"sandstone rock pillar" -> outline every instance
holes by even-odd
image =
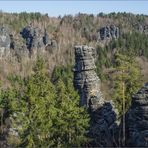
[[[95,71],[96,68],[95,63],[95,49],[91,47],[85,46],[76,46],[75,49],[75,57],[74,78],[74,85],[76,89],[77,89],[80,95],[80,105],[83,106],[87,107],[88,110],[91,118],[89,131],[88,136],[93,139],[90,144],[91,146],[96,147],[109,147],[114,146],[115,142],[114,137],[114,133],[117,127],[115,123],[116,117],[116,113],[112,110],[112,106],[110,102],[106,102],[103,98],[100,89],[100,80]]]
[[[94,48],[90,47],[83,45],[85,46],[75,46],[75,59],[74,76],[74,85],[75,87],[78,91],[80,95],[80,105],[83,106],[89,107],[94,110],[97,109],[97,105],[101,103],[103,101],[100,90],[100,80],[95,71],[96,67],[95,64],[95,60],[94,55],[95,57],[95,52]]]

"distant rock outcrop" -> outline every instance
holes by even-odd
[[[148,83],[143,87],[134,95],[133,94],[131,106],[126,116],[126,139],[127,146],[138,147],[148,147]]]
[[[25,45],[24,42],[15,38],[14,35],[5,28],[0,26],[0,58],[6,57],[11,54],[12,57],[16,56],[19,60],[20,59],[23,57],[27,57],[32,55],[32,54],[36,55],[37,53],[41,53],[47,51],[51,53],[53,53],[53,50],[57,48],[58,47],[57,42],[57,41],[51,38],[50,39],[47,32],[45,28],[44,34],[38,27],[34,27],[30,25],[28,25],[22,29],[20,33],[21,35],[25,40]]]
[[[0,57],[7,56],[10,52],[10,41],[11,43],[9,33],[7,29],[4,27],[0,27]]]
[[[36,28],[30,25],[25,27],[24,27],[20,33],[25,40],[26,42],[27,49],[29,50],[30,54],[37,52],[38,51],[34,51],[35,49],[39,49],[43,48],[46,49],[46,50],[51,52],[54,48],[57,48],[57,42],[54,40],[49,38],[48,34],[46,30],[46,28],[43,34],[41,30],[41,28],[40,30],[37,26]],[[44,51],[43,49],[42,51]]]
[[[22,36],[26,41],[26,45],[29,50],[32,54],[33,51],[31,50],[34,48],[39,48],[44,47],[43,36],[40,29],[37,27],[35,28],[30,25],[28,26],[25,27],[25,29],[24,27],[20,33]]]
[[[15,40],[13,34],[10,34],[8,30],[9,29],[7,29],[4,27],[0,27],[0,56],[1,58],[5,58],[9,56],[15,57],[13,56],[15,56],[20,59],[22,57],[28,57],[29,53],[27,49],[23,44],[19,42],[15,42]]]
[[[77,89],[80,95],[80,105],[83,106],[87,107],[91,117],[91,121],[90,125],[89,134],[87,135],[93,139],[91,143],[92,146],[114,146],[114,133],[117,127],[116,126],[115,122],[116,118],[116,113],[112,110],[112,106],[110,102],[105,102],[105,101],[102,96],[100,89],[100,81],[95,71],[96,68],[95,63],[95,49],[91,47],[85,46],[76,46],[75,49],[75,57],[74,78],[74,85],[76,89]]]
[[[147,35],[148,35],[148,25],[138,24],[139,23],[133,25],[133,27],[138,31],[141,33],[143,33]]]
[[[111,26],[106,26],[101,28],[97,31],[98,35],[98,41],[109,40],[107,39],[111,40],[114,39],[118,39],[119,37],[119,28],[118,27],[114,25],[109,25]]]
[[[145,34],[148,35],[148,25],[139,25],[139,28],[138,29],[140,32]]]

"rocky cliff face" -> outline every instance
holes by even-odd
[[[42,33],[40,29],[36,27],[36,28],[31,26],[31,25],[24,27],[20,33],[22,36],[26,41],[26,45],[30,52],[32,52],[32,49],[35,48],[40,48],[44,47],[44,43],[47,42],[46,39],[47,37],[47,33],[45,37],[43,36]],[[43,37],[44,37],[44,41],[43,42]]]
[[[148,83],[143,87],[134,95],[133,94],[131,106],[126,116],[126,130],[127,146],[138,147],[148,147]]]
[[[53,49],[57,48],[57,42],[54,40],[50,38],[49,37],[47,32],[45,28],[44,33],[42,32],[40,28],[31,26],[32,25],[27,25],[29,26],[24,27],[20,33],[25,40],[26,42],[27,49],[29,50],[30,54],[36,54],[37,52],[41,52],[40,48],[41,49],[42,48],[50,52],[52,52]],[[41,51],[44,52],[44,50]]]
[[[23,57],[23,56],[28,57],[28,55],[32,55],[33,54],[35,55],[42,52],[47,51],[51,53],[52,53],[53,50],[57,48],[57,42],[54,40],[49,38],[48,34],[47,33],[46,28],[43,34],[41,30],[41,29],[37,28],[39,27],[34,27],[30,25],[25,27],[24,27],[20,33],[22,37],[25,41],[25,45],[24,43],[19,41],[20,40],[15,40],[15,37],[10,33],[9,32],[5,27],[1,27],[0,25],[0,57],[7,57],[8,54],[9,56],[11,52],[12,56],[17,56],[18,58]]]
[[[103,98],[100,89],[100,81],[95,71],[95,52],[94,48],[86,46],[75,46],[75,56],[74,79],[74,86],[78,91],[80,95],[80,105],[87,107],[91,118],[90,126],[89,130],[88,135],[92,140],[90,143],[91,146],[100,147],[115,147],[121,142],[123,137],[118,137],[122,134],[122,129],[115,123],[116,119],[116,115],[110,102],[106,102]],[[133,96],[131,106],[129,110],[125,115],[126,119],[126,146],[143,147],[148,147],[148,83],[138,91],[138,93]],[[122,126],[122,120],[121,123]]]
[[[102,96],[100,89],[100,81],[95,71],[96,66],[95,65],[95,49],[91,47],[85,46],[76,46],[75,49],[75,57],[74,78],[74,85],[76,89],[77,89],[80,95],[80,105],[83,106],[87,107],[91,117],[91,122],[90,126],[89,133],[88,135],[93,139],[91,143],[92,146],[114,146],[114,133],[116,129],[117,128],[115,123],[116,117],[115,113],[112,108],[112,106],[110,102],[105,102],[105,101]]]
[[[0,57],[7,56],[9,54],[10,50],[10,41],[11,43],[9,33],[7,29],[3,27],[0,27]]]
[[[108,40],[117,39],[119,38],[119,28],[118,27],[114,25],[109,25],[111,26],[106,26],[101,28],[97,31],[98,33],[98,41]]]

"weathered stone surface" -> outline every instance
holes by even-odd
[[[101,28],[97,31],[98,33],[98,40],[102,40],[111,39],[109,40],[114,39],[118,39],[119,37],[119,28],[114,25],[109,25],[111,26],[106,26]]]
[[[0,57],[7,56],[10,52],[10,38],[9,33],[6,28],[2,27],[0,27]]]
[[[102,100],[102,98],[100,90],[100,81],[95,71],[96,66],[95,65],[94,58],[95,52],[94,48],[86,46],[76,46],[75,49],[75,59],[74,76],[74,83],[75,87],[79,92],[81,98],[80,99],[80,105],[83,106],[89,107],[89,104],[91,104],[90,106],[95,109],[98,101],[101,102]]]
[[[26,41],[26,45],[30,53],[30,55],[34,54],[35,56],[37,52],[38,53],[44,52],[44,49],[49,52],[52,53],[53,49],[57,48],[57,42],[54,40],[50,38],[49,37],[47,32],[45,28],[45,30],[43,34],[42,32],[37,26],[36,28],[31,26],[31,25],[24,27],[20,33],[22,36]],[[42,48],[43,48],[43,50],[39,50]]]
[[[143,87],[134,95],[133,94],[131,106],[126,116],[126,135],[127,139],[126,140],[127,146],[142,147],[148,147],[148,83]]]
[[[40,48],[44,47],[43,38],[43,36],[40,29],[37,27],[35,28],[30,25],[28,26],[25,27],[25,29],[24,27],[20,33],[22,36],[26,41],[26,45],[30,52],[34,52],[31,50],[34,48]]]
[[[116,115],[112,108],[112,106],[110,102],[105,102],[105,101],[102,96],[100,89],[100,80],[95,71],[96,66],[95,65],[95,49],[91,47],[85,46],[76,46],[75,49],[75,57],[74,78],[74,85],[75,87],[78,91],[80,95],[80,105],[83,106],[87,107],[90,114],[91,119],[89,132],[88,136],[93,139],[90,143],[92,147],[93,146],[104,146],[102,147],[109,146],[114,146],[115,142],[114,137],[114,132],[116,131],[117,127],[115,123],[116,117]]]
[[[114,147],[116,145],[117,137],[116,138],[118,127],[116,123],[115,124],[116,119],[116,115],[112,107],[112,104],[109,102],[105,102],[104,104],[97,108],[99,109],[96,110],[91,112],[91,120],[89,132],[89,137],[93,139],[91,142],[91,145],[97,147]]]

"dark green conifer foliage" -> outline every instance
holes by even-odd
[[[114,93],[113,98],[116,106],[119,112],[119,115],[121,115],[127,111],[131,103],[131,97],[140,87],[142,82],[141,77],[140,69],[136,61],[134,56],[130,54],[130,56],[124,54],[120,54],[118,51],[115,55],[115,67],[116,71],[113,80],[114,78]],[[125,110],[123,112],[123,106],[125,106]]]
[[[47,73],[45,62],[42,58],[38,58],[33,70],[33,74],[26,78],[22,78],[18,76],[13,76],[9,77],[9,81],[11,81],[11,86],[9,89],[5,90],[0,89],[1,93],[0,98],[0,108],[7,111],[6,117],[1,117],[1,123],[5,124],[5,119],[7,118],[11,119],[11,128],[16,130],[19,136],[13,136],[10,144],[8,140],[9,145],[16,147],[26,147],[30,148],[37,147],[63,147],[80,146],[86,142],[86,138],[85,133],[88,127],[89,118],[87,113],[84,108],[79,107],[79,98],[78,94],[74,89],[72,81],[72,72],[70,72],[70,69],[62,73],[65,76],[69,75],[69,79],[59,76],[54,86],[51,82],[50,78]],[[17,144],[14,140],[14,137],[17,139]]]

